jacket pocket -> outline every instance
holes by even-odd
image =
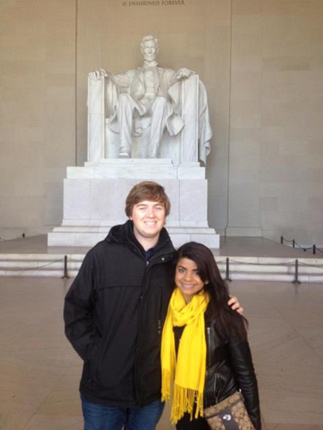
[[[97,368],[98,358],[100,355],[100,350],[102,347],[102,338],[92,347],[89,358],[86,361],[87,366],[88,370],[88,376],[90,380],[97,382],[96,374],[95,373]]]
[[[221,376],[219,372],[217,372],[214,374],[212,386],[213,396],[215,403],[218,403],[221,391],[222,382],[221,380]]]

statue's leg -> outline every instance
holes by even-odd
[[[117,118],[119,123],[120,137],[119,158],[127,158],[131,157],[132,142],[131,137],[133,125],[133,111],[135,106],[132,97],[125,93],[121,93],[118,99],[117,108]]]
[[[149,144],[148,151],[148,158],[157,158],[158,156],[159,147],[165,127],[166,123],[167,107],[167,100],[163,97],[155,97],[155,99],[150,108],[151,116],[151,127]]]

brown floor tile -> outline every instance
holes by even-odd
[[[25,429],[28,424],[28,422],[32,419],[33,413],[34,412],[29,412],[31,413],[18,413],[0,414],[0,430],[21,430]]]
[[[62,416],[64,417],[54,416],[44,416],[36,414],[24,430],[83,430],[83,421],[80,416],[72,417],[68,417]]]

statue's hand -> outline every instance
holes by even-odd
[[[188,78],[190,76],[195,73],[191,70],[186,68],[180,68],[176,73],[176,78],[179,80]]]
[[[89,74],[89,78],[97,81],[101,79],[101,77],[107,77],[111,74],[108,72],[107,72],[103,69],[98,69],[93,72],[90,72]]]

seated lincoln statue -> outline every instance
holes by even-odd
[[[139,136],[149,127],[147,154],[148,158],[160,158],[160,147],[163,135],[166,129],[170,136],[177,136],[185,126],[185,122],[182,117],[180,104],[181,92],[178,84],[195,74],[187,68],[181,68],[176,71],[171,69],[159,67],[156,59],[159,49],[158,41],[152,35],[147,35],[142,39],[141,46],[144,62],[141,67],[118,74],[113,74],[102,69],[89,73],[90,82],[106,79],[113,90],[111,91],[110,102],[112,109],[108,121],[108,127],[113,132],[119,134],[119,145],[118,154],[119,158],[131,158],[132,152],[133,136]],[[203,162],[210,151],[209,144],[212,134],[209,122],[206,94],[203,84],[198,82],[199,93],[197,97],[197,120],[199,124],[198,138],[203,140],[199,145],[203,147],[204,156],[202,158]]]

